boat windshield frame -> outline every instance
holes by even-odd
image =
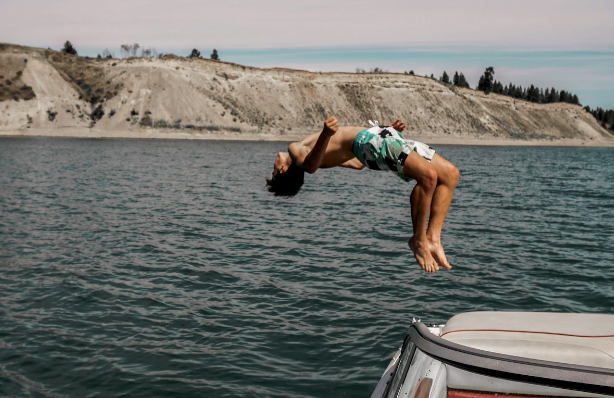
[[[403,385],[407,376],[408,371],[412,364],[416,349],[416,345],[411,340],[409,334],[407,334],[402,347],[401,353],[397,362],[395,371],[391,376],[390,380],[386,389],[380,397],[393,398],[397,396],[399,390]]]

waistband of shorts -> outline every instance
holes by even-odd
[[[352,151],[354,155],[357,158],[364,164],[364,160],[363,156],[362,145],[365,144],[361,142],[367,133],[368,133],[366,128],[357,134],[353,142]]]

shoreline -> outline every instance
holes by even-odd
[[[301,139],[312,130],[306,130],[304,134],[280,134],[238,133],[224,132],[214,133],[165,131],[161,130],[126,131],[105,131],[87,128],[69,128],[63,129],[0,130],[0,137],[46,137],[69,138],[112,139],[135,139],[182,140],[227,141],[293,142]],[[589,139],[542,139],[526,140],[490,137],[479,138],[475,137],[445,137],[411,136],[411,139],[424,142],[430,145],[464,145],[487,146],[520,146],[577,147],[614,147],[614,135],[612,139],[603,138],[599,140]]]
[[[11,79],[12,93],[19,85],[19,98],[13,93],[10,101],[3,101],[0,111],[0,136],[25,136],[140,139],[181,139],[291,142],[321,129],[320,122],[333,113],[348,126],[363,126],[368,118],[383,121],[390,119],[391,114],[407,123],[406,137],[434,145],[557,146],[614,146],[614,133],[603,128],[594,116],[578,105],[565,102],[539,104],[503,95],[454,86],[421,76],[397,74],[316,73],[280,68],[260,69],[209,60],[168,56],[163,59],[135,58],[116,60],[75,57],[58,52],[6,44],[0,46],[1,75]]]

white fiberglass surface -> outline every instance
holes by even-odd
[[[443,339],[472,348],[514,356],[571,364],[614,369],[614,315],[578,313],[542,313],[485,311],[459,314],[451,318],[444,327],[441,335]]]

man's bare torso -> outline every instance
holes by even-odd
[[[354,140],[359,132],[365,129],[365,127],[344,126],[339,128],[337,132],[331,137],[329,142],[320,168],[329,168],[339,166],[355,157],[352,150]],[[322,132],[317,132],[307,136],[297,143],[300,145],[299,150],[304,151],[306,155],[312,150]]]

